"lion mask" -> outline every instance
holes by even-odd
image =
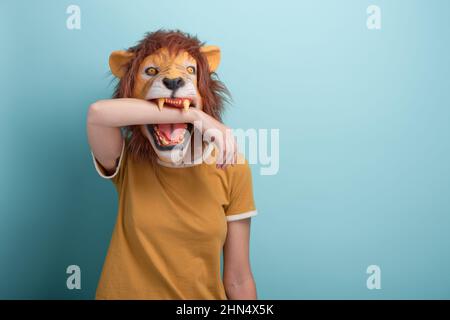
[[[219,120],[222,112],[224,96],[228,94],[225,86],[219,81],[215,79],[214,74],[220,62],[220,49],[215,46],[204,46],[198,39],[178,31],[158,31],[149,34],[137,45],[127,50],[115,51],[111,53],[109,61],[111,71],[119,80],[115,93],[113,98],[135,98],[147,100],[156,103],[160,110],[166,107],[182,109],[198,108]],[[194,128],[192,124],[184,123],[152,124],[126,127],[131,137],[129,145],[130,151],[136,158],[153,160],[155,155],[164,162],[182,162],[191,146]]]

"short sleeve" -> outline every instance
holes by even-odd
[[[111,180],[115,185],[116,185],[120,184],[123,178],[123,173],[125,169],[124,168],[126,164],[126,139],[123,139],[121,152],[120,155],[116,161],[117,161],[116,169],[113,173],[108,175],[106,170],[96,158],[91,149],[91,154],[95,168],[97,172],[102,178]]]
[[[257,211],[255,205],[254,200],[251,169],[247,161],[244,163],[235,165],[227,168],[230,170],[229,195],[229,203],[225,208],[225,212],[227,221],[235,221],[252,217],[257,215]]]

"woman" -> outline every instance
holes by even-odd
[[[216,47],[202,45],[198,39],[178,31],[158,31],[149,34],[137,45],[125,51],[114,51],[110,57],[110,69],[119,80],[113,99],[97,101],[89,107],[87,122],[88,137],[95,166],[101,176],[111,180],[115,186],[119,197],[118,216],[96,294],[96,299],[256,299],[256,290],[249,259],[250,218],[257,214],[253,199],[251,173],[248,164],[237,155],[235,142],[228,129],[220,120],[225,87],[213,77],[220,60],[220,50]],[[223,248],[223,281],[220,272],[220,257]]]

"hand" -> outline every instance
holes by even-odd
[[[229,165],[233,165],[237,163],[238,148],[236,139],[232,133],[232,129],[224,125],[224,124],[198,109],[191,109],[194,119],[193,124],[202,131],[204,141],[211,141],[216,146],[219,151],[216,163],[216,168],[224,169]]]

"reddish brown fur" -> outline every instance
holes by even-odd
[[[180,31],[171,31],[159,30],[155,32],[149,33],[135,46],[128,49],[128,51],[133,52],[135,56],[126,67],[127,71],[117,84],[113,98],[132,98],[135,79],[137,73],[140,65],[145,58],[155,52],[159,49],[165,47],[172,53],[176,54],[181,51],[186,51],[197,61],[197,84],[203,105],[203,111],[209,115],[220,121],[223,109],[223,105],[229,95],[228,91],[222,82],[216,79],[215,73],[211,73],[205,56],[201,54],[200,49],[203,44],[196,38]],[[126,135],[130,138],[128,146],[128,150],[135,159],[153,161],[156,155],[149,141],[141,132],[139,126],[130,126],[125,128]]]

